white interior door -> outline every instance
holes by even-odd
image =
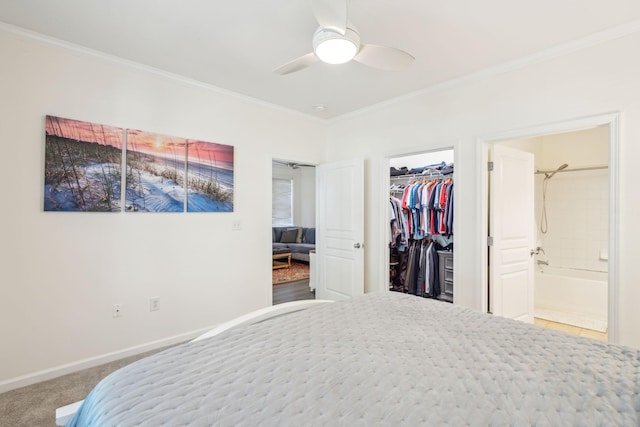
[[[494,240],[489,252],[490,274],[490,308],[493,314],[532,323],[534,314],[534,279],[533,258],[530,253],[534,245],[535,231],[534,204],[534,156],[530,153],[494,144],[492,151],[493,170],[490,175],[490,234]]]
[[[364,293],[364,162],[360,159],[324,164],[317,167],[317,227],[316,246],[317,277],[316,299],[340,300]]]

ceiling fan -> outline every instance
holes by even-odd
[[[273,160],[273,163],[276,164],[287,167],[291,169],[298,169],[301,167],[310,167],[315,169],[316,165],[289,161]]]
[[[311,0],[313,12],[319,25],[313,36],[312,43],[314,51],[274,69],[274,72],[283,75],[295,72],[308,67],[319,61],[331,64],[341,64],[354,60],[368,66],[382,70],[395,71],[404,69],[412,63],[415,58],[407,52],[396,48],[362,43],[358,31],[348,20],[347,0]]]

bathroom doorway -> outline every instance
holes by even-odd
[[[541,248],[535,255],[535,296],[536,318],[595,331],[607,333],[607,325],[609,221],[608,202],[609,198],[608,155],[609,150],[608,125],[585,130],[535,138],[534,142],[540,149],[536,157],[536,189],[537,247]]]
[[[533,316],[537,324],[591,337],[599,336],[607,341],[609,306],[610,190],[609,158],[611,125],[601,125],[586,129],[518,139],[503,140],[492,144],[529,153],[534,157],[533,202],[533,237],[528,262],[532,263],[533,301]],[[490,219],[501,212],[489,212]],[[490,183],[490,195],[496,186]],[[490,282],[489,293],[495,290]],[[506,179],[492,175],[491,179]]]

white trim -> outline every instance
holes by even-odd
[[[0,31],[11,34],[20,38],[71,51],[123,66],[128,68],[145,72],[184,84],[195,88],[207,90],[219,94],[232,97],[244,102],[249,102],[253,104],[299,116],[321,123],[326,123],[326,119],[321,118],[246,95],[226,89],[188,77],[113,55],[107,53],[36,32],[0,21]]]
[[[388,155],[383,158],[381,165],[382,186],[380,188],[380,197],[379,204],[380,213],[379,217],[383,222],[383,227],[385,231],[384,236],[385,241],[381,242],[380,259],[379,265],[380,267],[380,290],[384,292],[389,290],[389,281],[390,267],[389,263],[390,257],[390,249],[388,243],[390,240],[390,221],[389,200],[388,202],[390,183],[390,159],[396,157],[402,156],[403,154],[398,155]]]
[[[593,128],[605,125],[609,125],[609,255],[608,290],[608,339],[610,343],[619,343],[619,337],[619,220],[619,143],[620,112],[609,112],[603,114],[566,120],[519,129],[507,131],[484,137],[477,138],[477,159],[480,163],[478,170],[478,180],[480,189],[478,203],[479,220],[478,229],[480,234],[477,238],[478,246],[481,255],[477,273],[481,278],[480,307],[485,313],[488,293],[488,261],[486,252],[488,195],[488,176],[487,165],[489,144],[512,139],[521,139],[566,132],[570,132]]]
[[[460,285],[457,286],[458,291],[457,292],[455,282],[461,283],[463,277],[461,271],[463,270],[464,264],[459,261],[461,259],[460,250],[460,243],[456,244],[456,233],[459,233],[460,227],[461,215],[455,215],[455,209],[454,207],[453,224],[453,275],[453,304],[456,305],[460,303],[460,298],[456,299],[456,293],[460,291]],[[455,142],[452,148],[454,152],[454,170],[453,174],[454,190],[453,206],[461,206],[461,193],[458,187],[454,184],[462,182],[459,176],[461,172],[460,163],[460,154],[462,145],[462,141],[458,138]],[[455,261],[457,258],[458,262]]]
[[[619,343],[619,273],[619,238],[620,234],[619,225],[619,204],[620,200],[619,191],[619,147],[620,113],[613,113],[608,116],[609,134],[609,240],[608,303],[608,340],[612,343]]]
[[[391,231],[389,215],[389,188],[391,185],[391,176],[389,172],[392,158],[404,156],[404,154],[387,154],[381,159],[378,170],[381,176],[379,198],[377,204],[379,210],[379,217],[382,222],[382,226],[384,230],[384,239],[381,243],[378,255],[379,262],[378,263],[380,282],[378,292],[389,292],[389,274],[390,270],[389,259],[391,255],[388,242],[391,238]]]
[[[134,355],[187,341],[211,329],[211,327],[208,327],[162,339],[131,347],[121,350],[85,359],[29,374],[13,378],[0,382],[0,393],[2,393],[19,388],[56,378],[61,376],[97,366]]]
[[[476,194],[481,195],[478,199],[478,212],[476,225],[476,229],[481,231],[476,241],[478,245],[476,249],[476,253],[480,254],[476,267],[476,271],[480,279],[481,291],[476,293],[477,295],[475,308],[479,310],[483,313],[489,312],[488,276],[489,272],[487,267],[488,265],[488,209],[489,203],[488,199],[489,179],[488,171],[489,151],[489,144],[478,139],[480,148],[477,151],[476,162],[481,165],[479,173],[480,177],[476,179],[477,185]]]
[[[603,43],[611,41],[640,31],[640,18],[633,21],[554,46],[510,61],[505,62],[438,83],[434,84],[410,93],[389,99],[333,118],[327,119],[330,124],[382,109],[390,105],[407,101],[417,97],[457,87],[463,84],[484,78],[509,72],[526,67],[530,65],[546,61]]]

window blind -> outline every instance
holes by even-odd
[[[272,183],[272,226],[288,226],[293,225],[293,180],[290,178],[273,178]]]

